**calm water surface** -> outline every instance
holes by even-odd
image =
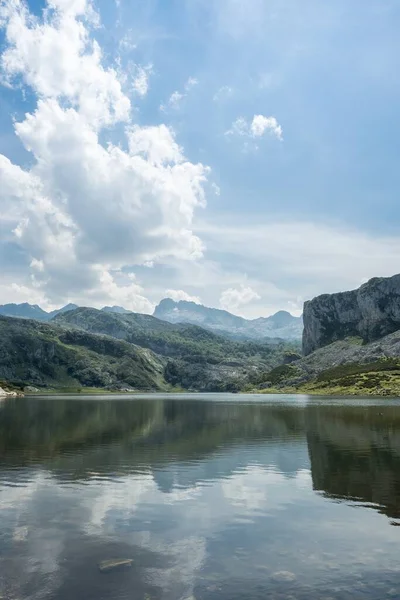
[[[165,599],[169,600],[302,599],[335,600],[400,598],[400,479],[400,401],[335,400],[300,397],[214,396],[195,395],[186,397],[25,398],[0,402],[0,597],[9,600],[33,599],[72,600]],[[132,566],[102,573],[98,563],[110,559],[133,559]]]

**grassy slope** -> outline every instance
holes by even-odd
[[[200,357],[206,358],[208,362],[226,360],[234,358],[245,359],[256,356],[264,360],[268,359],[276,350],[283,347],[265,343],[243,342],[232,341],[195,325],[181,324],[172,324],[151,316],[133,313],[129,314],[106,313],[92,308],[80,308],[55,317],[54,323],[77,327],[93,333],[99,333],[109,335],[148,348],[157,353],[172,358],[183,358],[187,359],[192,356],[196,359]]]
[[[396,396],[400,396],[400,362],[392,359],[387,359],[364,365],[355,363],[331,369],[324,372],[308,383],[299,386],[300,391],[307,393],[326,395],[365,395]]]
[[[287,345],[256,344],[252,342],[241,343],[229,340],[196,326],[179,324],[174,325],[147,315],[107,313],[93,309],[81,308],[56,317],[51,323],[0,317],[0,380],[19,386],[31,385],[45,389],[62,389],[66,391],[127,387],[144,390],[188,389],[203,391],[233,391],[241,389],[249,373],[272,368],[281,362]]]
[[[289,365],[281,366],[264,375],[258,387],[268,387],[260,390],[266,393],[277,392],[291,392],[316,394],[343,395],[357,395],[400,396],[400,332],[395,332],[375,342],[363,345],[359,340],[352,338],[334,343],[318,350],[308,356]]]
[[[45,324],[37,321],[0,317],[0,379],[14,385],[24,385],[29,384],[41,387],[52,387],[73,389],[83,387],[101,387],[125,385],[142,390],[167,389],[163,376],[164,363],[148,350],[138,348],[125,342],[104,336],[95,335],[82,331],[72,330],[52,324]]]
[[[148,315],[107,313],[90,308],[81,308],[56,317],[54,322],[80,328],[86,331],[105,334],[148,348],[160,355],[169,358],[165,373],[166,380],[172,385],[187,389],[203,391],[233,391],[241,389],[250,373],[272,368],[283,361],[284,352],[292,346],[286,343],[276,344],[232,341],[195,325],[179,324],[172,324]]]

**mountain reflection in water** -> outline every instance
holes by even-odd
[[[186,398],[27,398],[3,401],[0,405],[0,597],[41,599],[158,598],[174,599],[297,598],[365,598],[400,597],[400,569],[397,558],[400,548],[400,530],[392,526],[400,516],[400,403],[396,401],[334,401],[291,397],[193,396]],[[130,568],[100,572],[98,564],[108,559],[134,559]]]

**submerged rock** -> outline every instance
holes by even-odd
[[[271,577],[274,581],[281,582],[292,582],[296,580],[296,575],[293,573],[289,571],[278,571],[274,573],[273,573]]]
[[[99,568],[101,572],[108,572],[112,570],[124,568],[130,568],[133,563],[133,559],[110,559],[108,560],[104,560],[99,563]]]

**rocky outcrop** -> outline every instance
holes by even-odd
[[[0,399],[2,398],[11,397],[15,397],[23,395],[22,393],[18,393],[15,391],[11,391],[3,389],[5,388],[0,387]]]
[[[400,329],[400,274],[389,278],[375,278],[366,283],[356,290],[334,294],[327,294],[319,296],[310,301],[305,303],[304,310],[303,353],[307,355],[318,349],[336,341],[353,336],[361,337],[363,341],[370,342],[381,338]]]

